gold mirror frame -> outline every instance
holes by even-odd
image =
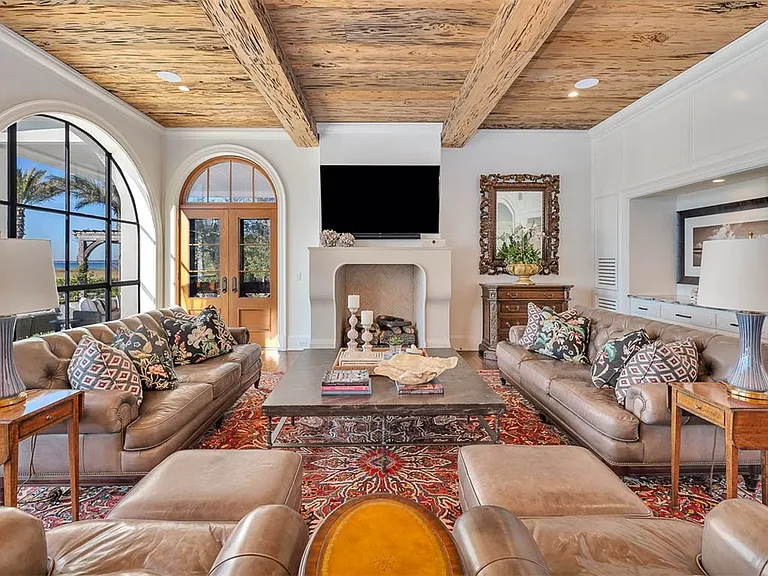
[[[490,174],[480,176],[481,203],[480,208],[480,251],[479,270],[480,274],[507,274],[503,260],[497,259],[496,234],[497,220],[496,215],[497,191],[536,191],[542,193],[542,268],[540,275],[559,274],[559,232],[560,212],[559,205],[560,179],[559,175],[543,174],[539,175],[523,174]]]

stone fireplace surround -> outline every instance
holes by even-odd
[[[349,314],[346,308],[347,282],[350,288],[368,290],[360,294],[362,308],[374,310],[374,315],[387,314],[404,316],[411,311],[418,332],[420,345],[431,347],[450,347],[451,250],[443,247],[365,247],[345,248],[309,247],[309,284],[311,319],[311,348],[335,348],[341,345],[341,323]],[[382,279],[398,285],[395,289],[399,302],[389,296],[380,283]],[[371,279],[370,284],[363,281],[367,276]],[[383,305],[387,309],[376,309]]]

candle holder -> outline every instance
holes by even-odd
[[[372,351],[373,347],[371,344],[373,337],[372,333],[370,331],[372,324],[365,324],[363,333],[362,338],[364,342],[362,347],[363,351],[368,352]]]
[[[358,346],[357,339],[360,333],[356,330],[357,322],[356,312],[358,311],[358,308],[348,308],[351,314],[349,318],[349,322],[350,328],[347,333],[348,339],[348,350],[356,350]]]

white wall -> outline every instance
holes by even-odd
[[[738,175],[768,167],[768,75],[768,23],[764,23],[742,37],[592,129],[593,195],[595,199],[611,196],[617,197],[618,233],[614,237],[619,258],[619,285],[614,293],[621,310],[627,311],[631,276],[636,276],[630,243],[631,199],[669,191],[684,194],[695,188],[712,188],[711,180],[716,178],[739,179]],[[691,201],[718,204],[742,193],[726,186],[709,190]],[[611,223],[597,219],[596,237],[610,238],[611,234],[601,234],[601,229]],[[673,243],[667,249],[674,251]]]
[[[163,274],[158,272],[162,270],[163,253],[160,221],[162,128],[147,117],[88,80],[70,68],[0,24],[0,130],[29,115],[47,113],[69,120],[85,129],[110,151],[125,173],[134,193],[141,196],[137,201],[143,220],[142,233],[142,278],[145,307],[152,308],[162,304]]]
[[[441,233],[453,251],[453,279],[451,313],[451,340],[454,347],[476,349],[482,338],[481,281],[510,282],[510,276],[481,276],[478,271],[479,253],[480,174],[503,173],[559,174],[561,178],[560,209],[560,274],[556,276],[537,276],[534,281],[545,283],[573,283],[572,303],[591,304],[594,272],[590,193],[590,143],[588,133],[581,131],[498,131],[484,130],[477,133],[463,149],[442,149],[441,190]]]

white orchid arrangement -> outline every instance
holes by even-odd
[[[501,245],[497,251],[497,258],[502,259],[507,264],[517,263],[532,264],[540,264],[541,258],[541,254],[540,249],[535,246],[533,242],[535,238],[539,235],[539,227],[535,224],[530,224],[526,225],[519,225],[511,232],[503,233],[500,237]]]

